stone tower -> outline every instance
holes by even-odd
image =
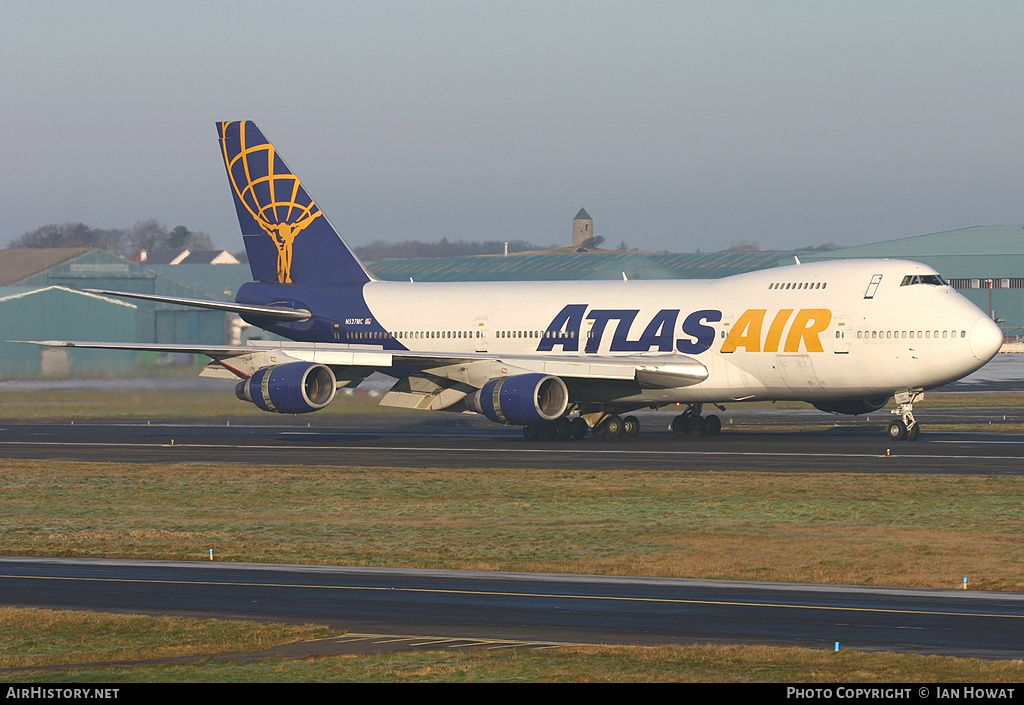
[[[572,241],[574,250],[582,247],[585,242],[594,236],[593,229],[593,220],[582,207],[575,217],[573,222]]]

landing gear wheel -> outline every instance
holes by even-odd
[[[572,436],[572,430],[570,421],[567,418],[563,417],[553,422],[554,440],[559,441],[564,441],[569,440]]]
[[[902,441],[906,439],[907,435],[907,429],[902,420],[893,420],[888,426],[888,435],[891,440]]]
[[[585,438],[590,428],[586,421],[582,418],[578,417],[571,421],[570,425],[572,438],[579,440]]]
[[[720,433],[722,426],[721,419],[717,415],[711,414],[704,418],[705,428],[705,434],[712,436],[717,435]]]
[[[622,419],[616,415],[612,415],[606,419],[603,425],[607,435],[614,438],[622,435],[624,430],[624,424]]]
[[[623,435],[630,437],[634,437],[639,434],[640,427],[639,420],[634,416],[628,416],[623,419]]]
[[[920,423],[916,423],[908,429],[907,436],[907,441],[916,441],[920,434]]]
[[[713,415],[708,417],[716,420],[710,422],[699,415],[689,413],[685,413],[674,417],[671,427],[673,434],[681,436],[691,436],[695,437],[707,434],[712,435],[716,433],[720,430],[721,426],[720,420]]]
[[[906,424],[901,420],[893,420],[888,427],[888,433],[891,440],[900,441],[908,440],[908,430]]]
[[[523,427],[523,435],[525,440],[530,441],[536,441],[540,439],[540,427],[535,424],[528,424]]]

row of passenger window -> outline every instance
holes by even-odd
[[[375,331],[346,331],[346,339],[353,340],[411,339],[456,339],[483,338],[483,331],[407,331],[397,332]],[[575,331],[566,332],[560,331],[495,331],[495,337],[500,339],[521,338],[576,338]]]
[[[397,332],[373,331],[347,331],[346,338],[350,340],[415,339],[454,339],[483,338],[483,331],[419,331]],[[857,331],[857,339],[929,339],[966,338],[966,330],[957,331],[953,330],[917,331],[910,330],[894,331],[876,331]],[[574,339],[576,335],[575,331],[496,331],[495,336],[500,339],[523,338],[567,338]],[[836,338],[840,337],[840,331],[836,331]],[[593,337],[590,332],[587,337]],[[723,338],[726,332],[722,331]]]
[[[827,286],[827,282],[777,282],[769,284],[769,290],[809,289],[825,289]]]
[[[419,339],[458,338],[463,339],[483,337],[482,332],[478,331],[409,331],[397,332],[375,331],[346,331],[346,339],[353,340],[407,339]]]
[[[957,331],[953,330],[918,331],[908,330],[897,331],[888,330],[884,331],[857,331],[857,339],[927,339],[966,338],[966,330]]]
[[[572,331],[567,332],[563,331],[534,331],[496,331],[495,336],[500,339],[513,338],[576,338],[576,332]]]

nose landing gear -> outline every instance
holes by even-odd
[[[917,389],[896,393],[894,397],[898,407],[891,412],[901,417],[891,422],[888,427],[888,432],[890,439],[898,441],[915,441],[920,435],[920,425],[916,420],[913,413],[913,403],[924,396],[923,390]]]

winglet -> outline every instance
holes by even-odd
[[[373,279],[307,193],[298,177],[294,175],[254,123],[250,121],[217,123],[221,150],[253,277],[257,281],[314,285],[369,282]]]

